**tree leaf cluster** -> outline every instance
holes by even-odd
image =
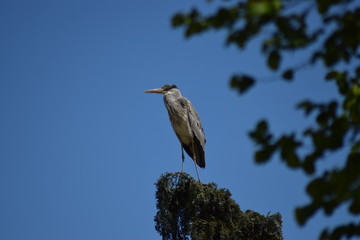
[[[164,240],[184,240],[188,239],[199,240],[233,240],[237,239],[248,240],[252,239],[267,240],[275,240],[283,239],[282,234],[282,222],[281,215],[277,213],[269,216],[264,216],[256,212],[250,211],[242,212],[239,206],[231,197],[230,191],[226,189],[218,189],[215,183],[203,184],[198,182],[185,173],[168,173],[161,176],[156,185],[157,213],[155,217],[156,229],[160,234]]]
[[[298,0],[249,0],[245,1],[234,1],[233,6],[221,7],[212,14],[204,15],[198,9],[194,8],[187,13],[181,12],[175,14],[172,18],[172,27],[183,27],[185,37],[191,37],[210,30],[226,30],[225,44],[234,45],[242,50],[254,37],[263,36],[261,51],[265,54],[269,69],[276,71],[281,71],[281,78],[287,81],[292,80],[297,70],[302,67],[309,64],[313,65],[320,60],[329,68],[341,62],[348,63],[359,58],[360,26],[360,8],[346,8],[355,0],[325,0],[303,1],[299,11],[293,11],[294,6],[300,5]],[[302,50],[314,44],[320,45],[308,58],[306,62],[301,65],[280,69],[284,53]],[[315,28],[309,20],[310,14],[316,10],[323,23]],[[234,89],[239,89],[240,93],[246,92],[242,86],[231,85]],[[344,11],[331,11],[331,9],[343,7]]]
[[[278,156],[289,168],[301,170],[310,177],[306,190],[311,200],[308,204],[295,209],[296,221],[303,226],[317,211],[322,210],[327,215],[331,215],[340,205],[348,205],[349,215],[360,216],[360,201],[360,89],[360,4],[355,0],[318,0],[308,1],[286,0],[247,0],[228,2],[225,7],[221,7],[210,14],[202,14],[199,9],[193,9],[187,13],[181,12],[174,15],[172,21],[174,27],[183,27],[186,38],[212,30],[226,30],[225,43],[242,49],[257,36],[262,42],[260,47],[267,67],[285,81],[294,81],[297,73],[304,67],[322,66],[325,71],[323,80],[336,86],[340,96],[325,102],[316,102],[310,99],[305,99],[297,104],[297,109],[304,112],[305,116],[315,120],[310,126],[298,132],[284,133],[276,137],[266,119],[260,120],[248,134],[256,145],[254,156],[256,163],[264,163]],[[345,236],[349,237],[360,236],[360,223],[350,222],[337,226],[332,230],[324,229],[320,235],[320,239],[339,239]],[[257,84],[257,77],[245,73],[230,77],[230,86],[241,94],[246,93]],[[333,153],[344,149],[348,152],[341,166],[318,171],[317,163]],[[307,55],[304,62],[296,63],[286,61],[286,53],[301,52],[306,50]],[[311,19],[315,16],[322,22],[317,25],[312,24]]]

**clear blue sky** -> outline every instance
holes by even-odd
[[[201,117],[207,138],[206,152],[207,168],[200,172],[203,182],[215,182],[221,187],[229,189],[242,210],[250,209],[263,214],[279,212],[283,215],[283,230],[285,239],[314,239],[323,227],[348,218],[343,209],[338,210],[334,219],[326,219],[321,212],[302,229],[296,225],[293,213],[294,207],[307,203],[308,199],[304,190],[307,178],[303,173],[289,170],[278,158],[265,165],[257,166],[251,158],[255,147],[246,135],[259,119],[266,117],[272,122],[271,127],[278,133],[299,129],[310,124],[299,111],[295,111],[295,103],[304,98],[323,100],[336,96],[334,85],[321,83],[322,71],[308,69],[298,75],[294,85],[270,77],[259,52],[258,42],[254,42],[244,51],[224,47],[222,32],[213,32],[188,40],[183,39],[182,31],[170,28],[170,17],[179,10],[188,10],[194,3],[181,1],[149,1],[143,0],[121,1],[40,1],[2,0],[0,4],[0,183],[0,240],[60,240],[83,239],[91,240],[116,239],[161,239],[154,228],[155,204],[155,183],[162,173],[181,170],[181,155],[179,143],[172,131],[161,95],[145,94],[143,90],[159,87],[166,83],[175,83],[193,103]],[[264,78],[248,95],[240,96],[229,88],[228,79],[233,73],[250,73]],[[196,178],[193,162],[187,157],[184,170]],[[289,64],[303,61],[303,54],[290,55]],[[332,165],[342,163],[334,157],[325,164]],[[213,7],[204,1],[199,6],[209,9]]]

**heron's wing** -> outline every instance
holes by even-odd
[[[194,107],[190,101],[184,97],[183,96],[180,100],[181,105],[187,110],[189,123],[191,128],[199,142],[204,146],[206,142],[204,131],[199,117]]]
[[[199,166],[205,167],[205,156],[204,158],[205,145],[206,141],[204,131],[199,117],[194,107],[190,101],[184,97],[178,100],[183,107],[183,108],[187,110],[187,114],[189,122],[190,127],[195,137],[195,142],[197,154],[200,159],[196,159],[200,162],[198,162]]]

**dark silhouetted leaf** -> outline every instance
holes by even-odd
[[[184,15],[179,13],[179,14],[174,15],[172,18],[172,25],[173,27],[177,27],[183,25],[185,22],[185,17]]]
[[[316,155],[318,154],[311,154],[307,156],[306,156],[303,162],[303,167],[304,171],[308,174],[313,174],[315,171],[315,161],[316,161],[318,156]]]
[[[301,146],[301,143],[297,141],[293,135],[290,136],[284,136],[278,140],[277,144],[276,144],[279,149],[280,149],[281,157],[288,165],[289,166],[293,168],[301,167],[301,163],[299,158],[296,152],[296,149]]]
[[[359,237],[360,237],[360,222],[359,224],[355,224],[351,223],[350,224],[338,226],[331,231],[330,231],[327,229],[326,229],[321,233],[320,240],[347,239],[349,239],[356,236]]]
[[[265,149],[260,150],[255,153],[255,161],[258,163],[262,163],[268,161],[271,157],[274,152],[275,148],[272,146],[270,146]]]
[[[248,76],[242,75],[243,76],[239,76],[235,75],[237,76],[233,76],[230,82],[230,86],[233,88],[237,89],[239,92],[240,93],[244,93],[251,87],[255,84],[255,82],[253,78]]]
[[[268,65],[271,69],[275,70],[278,69],[280,63],[281,57],[278,52],[279,51],[273,51],[269,54],[268,59]]]
[[[301,226],[305,224],[307,219],[313,215],[316,211],[316,208],[314,206],[310,205],[302,208],[296,208],[295,213],[297,221]]]
[[[283,79],[289,81],[293,80],[293,73],[294,73],[292,69],[289,69],[285,71],[282,76]]]
[[[316,106],[313,102],[306,100],[307,101],[303,101],[299,103],[298,102],[297,108],[299,109],[303,109],[305,113],[305,115],[309,115],[316,107]]]
[[[255,129],[255,130],[249,132],[249,136],[260,145],[267,146],[271,145],[270,142],[270,141],[272,138],[271,134],[269,134],[268,130],[268,126],[266,121],[262,120],[263,121],[259,121]]]

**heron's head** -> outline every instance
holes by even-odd
[[[156,89],[152,89],[144,91],[146,93],[152,93],[165,94],[170,92],[175,89],[178,90],[176,85],[166,84],[160,88]]]

